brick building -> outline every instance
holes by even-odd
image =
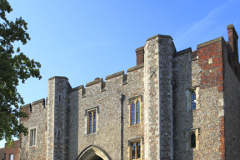
[[[157,35],[147,39],[145,46],[136,49],[137,65],[128,69],[126,74],[122,71],[105,77],[105,82],[101,77],[84,85],[72,88],[66,77],[53,77],[48,80],[48,97],[20,107],[28,113],[29,118],[20,120],[29,130],[28,136],[20,136],[20,153],[21,159],[51,159],[61,160],[65,159],[90,160],[120,160],[135,159],[148,160],[167,159],[188,160],[199,159],[234,160],[240,158],[240,153],[238,149],[240,144],[240,128],[238,124],[240,112],[239,108],[240,104],[240,68],[238,58],[238,36],[233,25],[227,25],[229,42],[222,37],[197,45],[197,50],[193,51],[189,48],[177,52],[171,36],[163,35]]]
[[[20,155],[19,144],[19,140],[15,141],[14,142],[14,147],[10,146],[7,146],[7,143],[5,143],[5,148],[0,148],[0,160],[20,160]]]

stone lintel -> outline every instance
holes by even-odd
[[[115,73],[111,75],[109,75],[104,79],[107,80],[121,75],[124,75],[124,71],[120,71],[120,72]]]
[[[85,87],[82,85],[79,86],[74,88],[69,91],[72,92],[77,90],[82,89]]]
[[[172,37],[168,35],[164,35],[158,34],[156,35],[151,37],[146,40],[148,41],[157,37],[171,38],[172,40]]]
[[[201,48],[212,44],[223,40],[223,39],[222,35],[221,37],[215,39],[202,43],[198,45],[197,44],[197,49],[200,49]]]
[[[127,72],[130,72],[144,67],[144,63],[130,68],[127,70]]]
[[[68,80],[68,78],[63,76],[55,76],[48,79],[49,80],[56,78],[63,78]]]
[[[93,85],[100,82],[103,82],[103,78],[99,78],[101,79],[97,79],[93,81],[86,84],[86,87]]]
[[[28,107],[31,107],[31,103],[21,106],[21,109]]]
[[[39,100],[33,102],[32,105],[34,105],[40,103],[42,103],[45,107],[45,99],[43,98]]]
[[[174,57],[182,55],[187,53],[192,52],[192,51],[191,47],[188,48],[177,52],[173,55]]]

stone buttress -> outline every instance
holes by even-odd
[[[173,108],[172,99],[173,97],[171,80],[172,82],[172,65],[173,55],[175,52],[175,47],[170,36],[162,35],[156,35],[156,36],[149,38],[146,43],[144,49],[144,87],[145,91],[144,96],[146,106],[144,111],[145,119],[145,134],[144,138],[145,146],[145,159],[151,160],[155,160],[159,159],[163,160],[168,159],[173,159]]]
[[[47,141],[47,159],[49,160],[56,159],[58,160],[63,159],[67,159],[66,155],[67,151],[67,147],[68,141],[67,143],[68,136],[67,132],[68,128],[68,92],[71,87],[66,77],[60,77],[56,76],[51,78],[50,78],[48,82],[48,102],[47,127],[48,132]]]

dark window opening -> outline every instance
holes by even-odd
[[[237,72],[237,67],[235,65],[235,72],[236,76],[237,74],[238,70]]]
[[[97,118],[96,115],[97,117],[96,110],[92,111],[89,111],[88,114],[88,134],[93,133],[97,132],[96,131]]]
[[[192,133],[191,138],[191,148],[195,148],[196,146],[196,138],[195,133]]]
[[[228,57],[228,61],[231,66],[231,59],[229,58],[231,58],[229,54]]]
[[[132,142],[131,145],[131,159],[136,159],[141,158],[141,147],[140,142]]]
[[[61,95],[59,95],[59,102],[61,102]]]
[[[140,104],[139,99],[136,104],[137,105],[136,112],[136,123],[139,124],[140,122]]]
[[[135,123],[135,103],[133,101],[132,106],[132,123],[130,124],[134,125]]]
[[[60,140],[61,137],[61,133],[59,129],[58,131],[58,137]]]

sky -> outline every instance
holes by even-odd
[[[109,75],[123,70],[126,74],[127,69],[136,65],[136,48],[144,46],[147,39],[157,34],[170,35],[173,39],[177,52],[190,47],[194,50],[196,50],[197,45],[222,36],[228,41],[227,25],[233,24],[236,30],[240,35],[240,11],[239,13],[240,0],[183,0],[179,1],[167,0],[84,0],[23,0],[19,1],[15,0],[8,0],[14,11],[7,15],[7,19],[14,20],[21,16],[28,24],[28,29],[31,39],[25,46],[20,43],[15,43],[15,48],[20,47],[21,51],[30,58],[41,63],[41,67],[40,71],[42,79],[31,78],[17,87],[18,91],[24,99],[25,105],[48,96],[48,79],[54,76],[64,76],[68,78],[72,88],[92,82],[97,77],[105,79]],[[0,148],[3,148],[5,141],[0,141]]]

